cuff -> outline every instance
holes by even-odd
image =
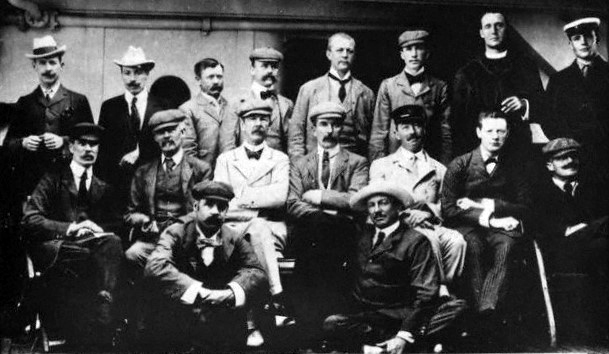
[[[74,228],[75,228],[77,224],[76,222],[72,222],[68,227],[66,231],[66,235],[69,236],[70,236],[75,232]]]
[[[525,103],[525,111],[523,115],[522,116],[522,120],[525,121],[529,121],[529,101],[527,99],[523,99],[523,100]]]
[[[194,304],[200,289],[201,289],[202,285],[202,283],[198,281],[195,281],[185,292],[180,299],[180,300],[183,304],[190,305]]]
[[[410,332],[406,331],[399,331],[395,336],[403,339],[407,342],[411,344],[415,342],[414,337]]]
[[[323,191],[321,190],[314,190],[316,191],[312,191],[312,198],[311,198],[314,204],[319,206],[320,204],[321,206],[322,198]]]
[[[246,297],[245,293],[243,289],[238,283],[234,282],[232,282],[228,283],[228,285],[233,292],[235,297],[235,307],[238,308],[244,306],[246,298]]]
[[[490,209],[485,209],[480,215],[478,221],[480,225],[486,228],[490,228],[490,219],[493,213]]]

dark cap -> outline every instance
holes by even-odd
[[[598,30],[600,23],[600,19],[595,17],[588,17],[584,18],[580,18],[565,25],[563,29],[567,36],[571,36],[577,34],[587,33]]]
[[[171,126],[176,126],[185,119],[186,115],[183,111],[176,109],[171,109],[169,110],[159,111],[153,114],[149,122],[149,126],[153,133],[160,129]]]
[[[561,137],[552,140],[545,145],[542,149],[542,151],[545,157],[548,158],[556,157],[564,154],[570,152],[578,151],[581,146],[575,139]]]
[[[414,30],[406,30],[399,36],[398,41],[399,46],[402,47],[410,45],[417,43],[425,43],[430,34],[426,30],[420,29],[416,29]]]
[[[419,105],[405,105],[397,108],[391,112],[391,117],[394,121],[396,125],[406,123],[418,122],[424,124],[426,121],[426,115],[425,111],[423,107]]]
[[[318,118],[338,119],[342,122],[345,118],[346,114],[344,107],[340,104],[336,102],[330,101],[326,101],[320,103],[316,105],[311,109],[309,113],[309,117],[310,121],[314,124]]]
[[[260,47],[262,48],[257,48],[252,51],[249,57],[250,60],[266,61],[279,62],[283,60],[283,56],[282,53],[273,48],[269,47]]]
[[[245,118],[254,115],[259,115],[270,116],[272,113],[272,105],[265,100],[255,99],[246,99],[241,101],[237,113],[241,118]]]
[[[234,194],[233,190],[231,186],[223,182],[213,181],[203,181],[196,184],[192,189],[192,195],[195,200],[208,199],[223,201],[228,203],[232,199],[234,198]]]
[[[85,135],[91,135],[95,137],[99,140],[103,134],[105,129],[101,126],[92,123],[86,122],[78,123],[74,125],[70,131],[70,135],[69,136],[71,140],[75,140]]]

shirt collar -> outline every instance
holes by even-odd
[[[243,146],[249,150],[253,152],[256,152],[262,150],[267,146],[266,142],[261,143],[263,144],[253,145],[247,142],[243,142]]]
[[[418,72],[414,73],[409,72],[405,66],[404,71],[405,73],[414,77],[415,77],[424,73],[425,69],[425,67],[421,67],[421,68]]]
[[[333,75],[337,78],[338,78],[343,81],[348,79],[351,77],[351,73],[350,71],[346,73],[344,77],[341,78],[338,73],[335,69],[331,67],[329,71],[329,73]]]
[[[274,85],[272,89],[270,89],[262,85],[255,81],[253,81],[251,87],[252,92],[259,97],[261,92],[265,92],[271,90],[271,91],[275,90],[275,89]]]
[[[328,151],[329,155],[329,158],[333,158],[334,157],[339,153],[340,149],[340,144],[337,144],[337,145],[330,149],[325,149],[319,145],[318,146],[318,155],[321,161],[321,158],[322,160],[324,150]]]
[[[375,227],[377,236],[380,232],[383,232],[385,235],[385,237],[389,236],[391,234],[396,231],[400,224],[400,221],[398,220],[391,225],[381,229]]]
[[[584,66],[588,66],[589,67],[591,66],[593,61],[591,60],[587,61],[580,58],[576,58],[576,62],[580,70],[582,70]]]
[[[506,57],[508,51],[506,50],[502,52],[497,53],[491,52],[487,50],[486,52],[485,50],[485,57],[488,59],[501,59]]]
[[[552,180],[555,185],[564,192],[565,186],[567,183],[571,183],[574,191],[578,184],[578,183],[579,182],[575,181],[568,182],[564,180],[562,180],[556,177],[552,177]]]
[[[422,149],[416,153],[414,153],[408,150],[401,146],[400,147],[399,149],[401,156],[407,160],[411,160],[415,155],[419,161],[426,161],[427,157],[423,149]]]
[[[184,154],[184,152],[182,148],[181,148],[172,156],[168,157],[163,154],[161,154],[162,156],[162,163],[163,165],[168,158],[169,158],[173,160],[176,166],[179,165],[183,158]]]
[[[42,84],[40,87],[44,95],[48,94],[50,98],[53,98],[57,91],[58,91],[59,87],[61,84],[59,80],[57,80],[49,89],[42,87]]]
[[[498,160],[499,160],[498,155],[494,155],[494,156],[489,153],[489,152],[485,150],[480,147],[480,151],[483,162],[486,162],[489,158],[493,157]]]
[[[145,89],[141,91],[141,92],[134,96],[130,91],[125,91],[125,99],[130,105],[134,97],[137,97],[138,99],[138,103],[144,101],[146,101],[148,97],[148,91]]]
[[[213,241],[219,241],[219,236],[221,229],[221,228],[215,233],[212,236],[208,237],[205,235],[198,225],[196,225],[196,229],[199,235],[199,238],[206,238]]]
[[[70,168],[72,172],[75,177],[80,178],[85,170],[87,171],[87,179],[91,178],[92,174],[91,173],[91,167],[86,168],[73,160],[72,160],[70,164]]]

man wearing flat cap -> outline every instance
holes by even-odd
[[[260,231],[265,226],[253,220],[248,228],[239,230],[224,222],[229,203],[234,197],[232,188],[225,183],[212,181],[203,181],[194,186],[192,193],[195,200],[194,211],[164,231],[146,266],[145,273],[161,290],[164,295],[175,305],[168,308],[169,324],[175,338],[183,338],[186,332],[192,344],[200,350],[212,352],[244,349],[246,336],[245,319],[245,307],[254,304],[258,298],[268,290],[267,278],[253,250],[247,240],[251,233]]]
[[[317,148],[304,156],[296,158],[290,168],[290,185],[287,202],[288,215],[295,225],[292,237],[296,259],[295,272],[302,290],[300,294],[307,294],[299,303],[303,325],[318,328],[324,317],[329,314],[338,294],[345,289],[346,276],[342,266],[352,245],[354,228],[349,202],[350,196],[368,183],[368,164],[366,159],[341,147],[339,143],[339,139],[346,113],[342,104],[331,101],[325,101],[312,108],[309,114],[310,123],[315,129]]]
[[[446,164],[452,160],[452,143],[451,130],[449,122],[450,106],[448,99],[447,84],[431,75],[426,67],[426,63],[430,53],[428,46],[429,32],[423,29],[414,29],[403,32],[398,39],[401,57],[404,61],[405,66],[402,72],[395,76],[384,80],[379,89],[369,143],[369,162],[394,152],[399,148],[400,144],[393,133],[396,128],[390,116],[392,111],[404,105],[419,105],[424,108],[427,119],[426,135],[424,143],[425,150],[434,158]]]
[[[339,144],[347,150],[364,157],[368,156],[368,140],[370,136],[370,128],[373,116],[375,96],[372,90],[352,76],[351,69],[355,55],[355,40],[349,35],[343,32],[334,34],[328,38],[326,56],[330,63],[330,68],[327,74],[307,82],[300,87],[293,114],[290,124],[288,153],[290,157],[303,156],[315,151],[318,143],[316,139],[315,128],[309,120],[313,107],[323,102],[331,101],[344,105],[345,115],[342,131],[339,136]]]
[[[100,145],[99,161],[96,167],[96,171],[99,176],[116,187],[123,205],[127,203],[132,176],[137,166],[158,156],[158,146],[153,140],[149,124],[150,117],[156,112],[163,109],[160,100],[149,94],[146,84],[150,71],[155,67],[155,62],[147,58],[142,48],[130,46],[122,58],[113,61],[119,68],[125,89],[124,93],[106,100],[102,104],[98,124],[106,128],[106,133]]]
[[[609,305],[606,295],[609,290],[609,216],[608,203],[609,197],[606,191],[606,184],[599,183],[594,176],[581,173],[580,162],[581,144],[570,138],[557,138],[544,145],[543,151],[549,175],[538,181],[535,190],[535,221],[536,236],[544,253],[549,273],[586,273],[592,276],[590,284],[583,292],[588,298],[584,303],[594,304],[583,311],[588,321],[593,321],[588,328],[589,331],[606,338],[608,327]],[[593,298],[598,293],[599,298]]]
[[[262,99],[272,106],[271,118],[266,139],[268,146],[276,150],[287,152],[288,144],[288,125],[294,106],[291,100],[279,94],[277,84],[278,80],[279,66],[283,58],[283,54],[275,49],[268,47],[261,47],[253,50],[249,57],[251,65],[250,71],[252,78],[252,83],[249,93],[238,99],[235,111],[239,110],[240,102],[253,99]],[[222,125],[220,135],[220,152],[226,152],[239,146],[246,140],[242,131],[242,122],[236,113]]]
[[[242,133],[245,140],[241,146],[221,154],[217,161],[214,174],[214,180],[226,183],[232,187],[236,194],[235,198],[231,201],[227,215],[227,221],[241,227],[247,226],[247,222],[257,217],[262,218],[272,232],[251,235],[250,242],[267,274],[273,299],[272,303],[282,317],[282,299],[283,289],[279,273],[277,258],[282,257],[287,242],[287,228],[285,222],[285,208],[289,183],[289,160],[286,154],[270,147],[265,140],[269,129],[272,112],[272,107],[267,100],[251,99],[241,102],[238,113],[241,119]],[[249,333],[248,346],[262,346],[262,335],[257,329],[253,318],[248,318]]]
[[[443,164],[432,158],[424,147],[427,131],[427,120],[424,107],[417,105],[407,105],[396,108],[391,114],[393,122],[395,138],[402,144],[393,154],[373,161],[370,170],[370,181],[384,180],[400,184],[413,196],[415,203],[408,208],[404,222],[411,227],[427,236],[430,240],[440,268],[440,295],[445,296],[456,277],[460,276],[464,265],[466,245],[462,235],[455,231],[442,226],[440,191],[446,168]]]
[[[510,126],[510,137],[504,151],[520,155],[524,161],[529,161],[532,138],[530,124],[540,122],[544,111],[541,103],[543,92],[543,88],[538,68],[532,60],[509,45],[508,30],[508,22],[502,13],[495,11],[488,11],[481,16],[479,34],[484,43],[484,52],[468,62],[455,73],[451,109],[451,126],[453,130],[454,155],[458,156],[466,153],[479,146],[475,132],[480,111],[500,110],[508,117]]]
[[[114,233],[121,224],[120,217],[117,212],[115,195],[109,185],[96,177],[92,172],[92,167],[96,160],[103,128],[92,123],[78,123],[71,128],[69,147],[72,157],[71,162],[58,171],[46,174],[40,181],[26,205],[23,220],[30,255],[36,268],[44,272],[51,270],[77,273],[82,280],[79,284],[79,288],[96,295],[95,299],[88,299],[86,304],[95,304],[94,315],[94,327],[82,326],[81,316],[88,316],[86,311],[77,311],[73,308],[65,308],[65,304],[52,304],[52,306],[62,308],[64,325],[74,326],[66,329],[65,334],[69,339],[88,340],[109,344],[111,337],[113,295],[123,255],[121,241]]]
[[[582,164],[585,169],[594,169],[603,173],[605,179],[609,181],[608,169],[609,165],[609,99],[609,64],[599,55],[600,21],[597,17],[578,19],[565,25],[564,30],[569,40],[569,44],[576,58],[571,65],[556,73],[551,76],[547,87],[547,95],[549,110],[544,127],[550,137],[570,137],[581,143]]]
[[[353,290],[347,300],[342,305],[343,314],[333,315],[325,319],[323,327],[330,338],[342,339],[344,344],[348,343],[347,351],[359,351],[362,345],[384,352],[397,354],[408,352],[426,336],[437,336],[450,325],[465,308],[465,301],[453,300],[441,304],[437,296],[439,283],[439,271],[430,242],[425,236],[400,221],[400,213],[413,202],[413,197],[402,187],[394,182],[378,180],[372,182],[351,197],[350,204],[353,210],[366,212],[372,224],[362,223],[357,231],[355,257],[350,261],[355,273]]]
[[[6,138],[6,145],[14,161],[15,173],[20,183],[16,183],[17,204],[22,203],[27,195],[31,194],[33,189],[45,173],[62,164],[69,159],[68,136],[71,129],[76,123],[83,122],[94,123],[89,103],[85,96],[65,88],[61,83],[61,76],[65,64],[63,58],[66,51],[66,45],[59,46],[52,36],[48,35],[41,38],[33,38],[33,53],[25,56],[32,61],[32,66],[38,77],[39,85],[33,92],[25,96],[20,97],[15,106],[12,122],[8,130]]]

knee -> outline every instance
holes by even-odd
[[[458,231],[448,229],[446,233],[443,235],[443,239],[449,251],[462,253],[466,251],[467,243],[462,235]]]
[[[134,243],[125,253],[126,260],[130,263],[144,266],[150,252],[147,251],[145,247],[138,243]]]
[[[347,316],[339,314],[334,314],[336,315],[331,315],[326,318],[323,322],[323,323],[322,327],[325,332],[330,332],[328,333],[334,332],[338,329],[345,325],[347,321]]]

